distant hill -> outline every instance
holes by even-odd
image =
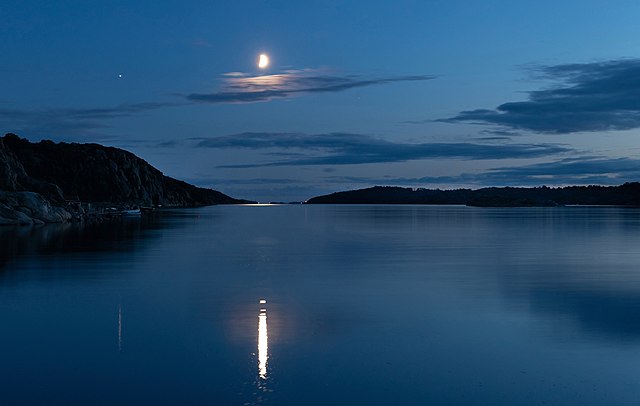
[[[119,205],[124,207],[143,206],[192,206],[242,203],[247,201],[232,198],[215,190],[197,187],[166,176],[142,159],[127,151],[97,144],[55,143],[51,141],[32,143],[12,133],[0,138],[0,224],[5,223],[28,222],[28,218],[44,221],[63,221],[70,217],[65,203],[69,200],[106,205]],[[33,216],[33,211],[43,209],[46,201],[52,211],[58,214],[49,217],[41,214]]]
[[[535,188],[495,187],[474,190],[470,189],[441,190],[425,189],[417,189],[388,186],[384,187],[378,186],[364,189],[334,193],[309,199],[307,204],[452,204],[474,206],[497,207],[555,206],[562,205],[605,205],[640,206],[640,183],[634,182],[616,186],[575,186],[552,188],[544,186]]]

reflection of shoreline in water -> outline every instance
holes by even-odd
[[[43,254],[89,252],[93,253],[117,251],[131,251],[134,247],[125,243],[142,238],[146,230],[161,228],[153,223],[150,218],[143,222],[127,218],[101,223],[62,223],[47,224],[42,226],[6,227],[0,227],[0,240],[5,248],[0,258],[5,262],[25,254]]]
[[[2,286],[13,262],[24,265],[23,258],[29,258],[42,263],[34,269],[37,271],[25,274],[30,278],[46,279],[47,281],[86,275],[84,268],[76,271],[72,266],[62,270],[55,267],[51,256],[82,255],[103,255],[126,254],[146,248],[159,234],[155,231],[170,227],[171,223],[162,218],[150,217],[146,219],[118,219],[101,223],[74,223],[48,224],[41,226],[0,226],[0,288]],[[123,269],[112,267],[108,269],[94,266],[91,271],[98,272],[103,271],[111,276],[116,272],[122,272]]]

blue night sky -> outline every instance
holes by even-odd
[[[168,175],[238,197],[260,200],[305,200],[318,194],[377,185],[393,185],[436,188],[586,184],[615,184],[640,180],[640,4],[636,1],[482,1],[226,1],[56,1],[4,0],[0,5],[0,129],[37,141],[95,142],[131,150]],[[262,71],[255,64],[260,53],[268,54],[272,63]]]

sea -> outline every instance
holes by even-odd
[[[128,217],[99,224],[71,224],[0,228],[0,405],[577,405],[637,405],[640,400],[640,209],[608,207],[486,208],[457,206],[317,205],[241,205],[169,210],[147,216]]]

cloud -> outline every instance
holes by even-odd
[[[215,178],[204,175],[198,175],[200,176],[186,179],[184,181],[198,185],[272,185],[276,184],[283,185],[295,185],[301,183],[301,180],[288,178],[266,178],[262,177],[258,178]]]
[[[109,127],[100,121],[111,119],[130,116],[148,111],[182,105],[186,103],[150,102],[145,103],[123,104],[114,107],[100,108],[65,108],[34,110],[14,109],[0,109],[0,124],[5,130],[23,135],[45,136],[56,135],[89,137],[99,135],[97,131]]]
[[[397,177],[370,178],[364,177],[326,177],[335,183],[346,182],[370,185],[390,185],[409,186],[432,185],[444,185],[448,187],[464,185],[489,186],[512,186],[569,185],[582,185],[597,184],[608,185],[621,184],[625,182],[637,181],[640,177],[640,160],[628,158],[614,158],[588,157],[568,158],[555,161],[514,167],[499,167],[476,173],[465,173],[453,176],[428,176],[415,178]]]
[[[609,61],[579,64],[567,64],[534,68],[533,78],[557,81],[557,85],[548,89],[529,91],[527,101],[503,103],[494,110],[482,109],[464,111],[453,117],[436,121],[454,123],[465,122],[498,125],[513,129],[526,130],[543,133],[555,133],[559,134],[590,131],[626,130],[640,128],[640,59],[623,59]]]
[[[520,133],[512,131],[500,130],[486,129],[480,131],[479,134],[483,135],[488,139],[512,139],[513,137],[517,137],[521,135]]]
[[[369,79],[363,79],[354,75],[342,76],[328,75],[320,70],[310,69],[302,70],[289,70],[279,74],[252,76],[237,72],[233,72],[225,75],[224,84],[222,91],[211,93],[193,93],[186,96],[189,101],[205,103],[244,103],[261,102],[281,98],[288,98],[305,93],[338,92],[354,88],[405,81],[421,81],[433,79],[432,75],[403,76]]]
[[[497,142],[502,142],[511,140],[511,138],[510,137],[502,136],[491,136],[487,137],[483,137],[475,138],[480,141]]]
[[[502,167],[494,169],[484,174],[488,181],[516,179],[526,184],[539,183],[547,180],[555,184],[585,184],[590,183],[607,184],[620,183],[637,180],[640,176],[640,160],[629,158],[580,157],[582,158],[568,158],[553,162],[540,163],[518,167]]]
[[[221,149],[228,148],[262,150],[275,149],[305,151],[305,157],[295,155],[288,158],[269,162],[220,166],[228,168],[244,168],[274,166],[345,165],[396,162],[401,162],[413,160],[447,158],[487,160],[492,159],[521,158],[534,158],[569,152],[568,148],[555,144],[505,144],[501,145],[472,143],[408,143],[394,142],[360,134],[341,133],[319,134],[287,133],[243,133],[231,135],[200,139],[196,147]]]
[[[52,110],[52,112],[60,114],[71,119],[99,119],[124,117],[133,115],[139,113],[163,108],[181,106],[186,104],[184,103],[166,102],[142,102],[144,103],[126,104],[122,104],[115,107],[107,108],[63,109],[57,110]]]
[[[366,79],[351,75],[343,76],[329,75],[318,69],[305,69],[301,70],[288,70],[278,74],[255,76],[251,76],[241,72],[230,72],[223,75],[223,91],[211,93],[173,94],[183,100],[176,102],[150,102],[121,104],[114,107],[94,108],[57,108],[34,110],[0,108],[0,125],[4,130],[27,136],[63,136],[67,138],[99,138],[104,139],[110,137],[98,131],[109,127],[103,121],[117,118],[133,116],[145,112],[165,108],[189,105],[196,103],[243,103],[260,102],[276,99],[288,98],[305,93],[337,92],[359,87],[406,81],[421,81],[435,78],[428,75],[406,76]]]

